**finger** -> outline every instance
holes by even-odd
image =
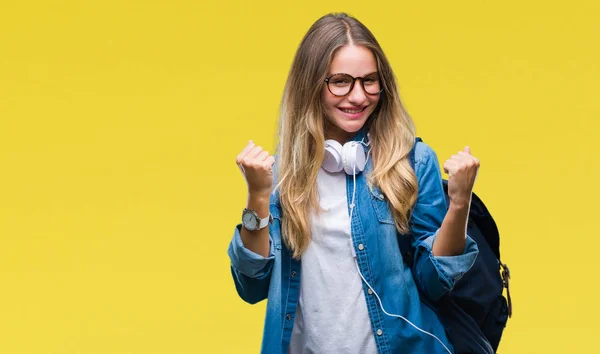
[[[468,156],[466,155],[462,155],[459,153],[458,153],[451,156],[450,160],[458,163],[465,162],[468,158]]]
[[[255,145],[253,141],[251,139],[248,143],[236,158],[236,162],[238,165],[242,162],[244,158],[251,150]]]
[[[476,164],[477,159],[471,155],[466,152],[462,151],[457,155],[457,160],[462,162],[463,164],[468,165],[472,165]]]
[[[275,161],[274,156],[271,156],[267,157],[264,163],[265,167],[269,167],[267,168],[270,169],[273,167]]]
[[[462,162],[458,161],[450,160],[448,162],[447,168],[445,172],[447,173],[449,179],[456,175],[459,172],[462,165]]]
[[[257,162],[260,162],[262,164],[269,155],[269,152],[263,150],[256,158]]]
[[[445,163],[443,169],[445,173],[449,173],[450,170],[448,166],[447,168],[447,166]]]
[[[466,147],[462,150],[465,152],[469,154],[470,156],[471,154],[471,150],[469,146],[464,146]]]
[[[471,155],[464,151],[460,151],[459,154],[461,161],[462,161],[470,165],[474,165],[479,166],[480,162],[477,158]]]
[[[456,171],[457,167],[457,162],[451,159],[448,159],[444,164],[444,172],[448,174],[453,173]]]
[[[253,159],[257,157],[263,150],[261,146],[255,146],[248,154],[246,157],[246,159],[250,159],[249,158]]]
[[[470,166],[477,165],[479,164],[479,160],[473,156],[463,151],[458,154],[453,156],[452,160],[453,160],[464,165]]]

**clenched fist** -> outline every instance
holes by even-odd
[[[471,155],[470,147],[466,146],[463,150],[451,156],[443,165],[445,171],[448,175],[448,193],[451,204],[452,203],[459,206],[469,206],[470,204],[472,191],[480,164],[480,160]]]
[[[273,172],[272,168],[274,163],[274,157],[260,147],[255,145],[251,140],[237,157],[236,162],[243,174],[247,183],[249,195],[263,196],[268,197],[272,191],[273,185]]]

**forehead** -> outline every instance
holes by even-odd
[[[363,46],[347,45],[338,49],[334,55],[332,62],[329,69],[329,74],[342,73],[346,73],[356,77],[357,76],[363,76],[377,71],[377,63],[374,55],[371,50]]]

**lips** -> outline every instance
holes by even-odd
[[[345,113],[352,114],[357,114],[363,112],[366,108],[368,106],[363,106],[361,107],[336,107],[340,110]]]
[[[337,107],[337,108],[346,119],[352,120],[356,120],[361,119],[364,115],[366,111],[367,106],[357,107]]]

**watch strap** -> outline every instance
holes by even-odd
[[[269,213],[270,214],[266,217],[265,218],[259,219],[259,223],[258,230],[265,228],[268,224],[271,219],[271,214]]]

